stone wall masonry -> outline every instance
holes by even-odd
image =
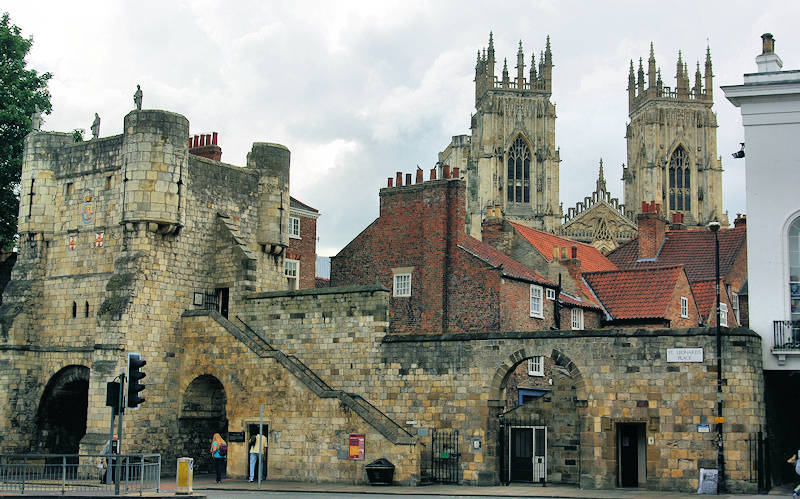
[[[264,401],[263,421],[269,432],[269,446],[267,464],[267,476],[272,479],[324,482],[366,483],[363,465],[379,457],[386,457],[396,466],[395,481],[399,483],[415,483],[419,478],[419,446],[414,444],[395,445],[336,398],[319,398],[309,387],[272,357],[260,355],[248,348],[211,316],[184,316],[181,328],[184,347],[180,356],[179,387],[177,391],[182,407],[188,406],[187,387],[199,376],[213,376],[224,385],[227,401],[227,431],[247,431],[247,423],[259,422],[259,397]],[[244,477],[247,469],[247,442],[229,442],[228,475]],[[347,460],[348,436],[352,433],[364,433],[366,441],[364,461]]]
[[[241,318],[275,347],[299,358],[333,388],[359,393],[397,422],[418,421],[410,430],[429,428],[458,428],[463,438],[462,477],[465,483],[485,483],[497,479],[496,417],[503,408],[502,386],[507,374],[531,355],[546,355],[572,378],[577,398],[569,409],[580,416],[580,485],[591,488],[616,487],[616,422],[642,422],[654,443],[647,446],[647,489],[688,491],[696,489],[699,467],[714,467],[716,456],[714,434],[696,432],[697,424],[713,424],[716,399],[715,332],[704,328],[664,330],[637,329],[436,335],[386,334],[385,310],[388,290],[340,290],[331,287],[324,293],[301,292],[251,295]],[[723,343],[725,418],[727,475],[729,491],[752,491],[754,485],[749,482],[746,439],[762,428],[764,414],[760,373],[760,339],[751,332],[743,329],[725,329]],[[703,348],[703,363],[666,363],[667,348]],[[484,440],[482,450],[475,452],[468,446],[472,437]],[[562,480],[574,480],[566,473]]]

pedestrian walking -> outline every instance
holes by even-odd
[[[253,482],[255,474],[255,466],[259,459],[259,451],[264,457],[267,444],[267,439],[262,434],[258,433],[258,434],[251,436],[250,442],[249,459],[250,466],[249,469],[249,482]],[[259,464],[259,475],[263,477],[264,473],[262,468],[263,462]]]
[[[211,453],[214,460],[216,476],[216,483],[221,483],[223,469],[227,456],[227,444],[218,432],[213,435],[211,449]]]

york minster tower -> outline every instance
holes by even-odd
[[[499,208],[506,218],[534,228],[553,231],[560,225],[561,213],[559,202],[559,152],[555,142],[555,107],[550,101],[552,86],[552,55],[548,36],[545,50],[540,53],[538,63],[532,53],[527,73],[521,40],[516,60],[516,76],[511,78],[507,60],[503,60],[502,75],[499,79],[495,76],[496,61],[493,37],[490,32],[488,48],[478,52],[475,70],[475,113],[471,119],[471,135],[454,136],[445,150],[439,154],[440,165],[448,165],[463,172],[467,182],[467,233],[480,239],[481,221],[489,209]]]
[[[629,122],[626,129],[627,151],[627,165],[623,170],[625,208],[635,215],[641,211],[642,203],[654,201],[662,206],[664,215],[671,219],[674,213],[687,226],[702,226],[714,219],[727,226],[727,217],[722,211],[721,159],[717,155],[716,131],[717,119],[713,110],[713,77],[710,50],[707,48],[703,74],[698,61],[692,87],[687,67],[679,51],[676,69],[676,86],[672,88],[662,85],[661,70],[657,68],[651,43],[646,76],[641,58],[636,74],[631,60],[628,81]]]

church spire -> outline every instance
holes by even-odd
[[[631,58],[628,80],[628,87],[627,87],[629,99],[629,112],[633,111],[634,102],[636,95],[636,86],[634,68],[633,61]]]
[[[502,74],[502,84],[503,88],[508,88],[510,83],[508,69],[507,62],[507,58],[504,58],[504,64]]]
[[[702,85],[701,80],[702,78],[699,61],[697,61],[694,89],[696,99],[700,99],[702,96]]]
[[[705,82],[705,96],[707,100],[713,100],[713,76],[711,56],[710,52],[710,48],[707,44],[706,58],[705,63],[705,76],[704,74]]]
[[[685,73],[685,66],[682,59],[682,54],[679,50],[677,65],[676,66],[676,89],[678,98],[688,98],[688,79]]]
[[[517,88],[522,89],[524,88],[525,81],[524,72],[525,65],[524,60],[524,55],[522,45],[522,39],[519,42],[519,47],[517,57],[517,67],[516,65],[517,73]]]
[[[640,96],[644,91],[644,78],[643,61],[641,57],[639,61],[638,76],[637,82],[638,92]]]
[[[606,183],[604,178],[603,167],[603,160],[601,156],[599,164],[599,172],[598,179],[596,183],[596,192],[600,193],[602,192],[606,192]]]
[[[535,81],[537,77],[536,70],[535,58],[535,54],[536,53],[532,52],[531,57],[531,62],[529,76],[529,80],[531,84],[531,88],[533,88],[534,82]]]
[[[648,89],[655,87],[656,83],[656,61],[654,55],[654,49],[653,42],[651,42],[650,47],[650,53],[648,61]]]
[[[546,47],[544,53],[544,62],[542,78],[544,81],[545,91],[550,92],[552,88],[552,70],[553,64],[552,59],[552,55],[549,35],[547,35],[546,42]]]
[[[495,71],[495,53],[493,39],[493,34],[490,30],[489,43],[487,53],[487,72],[488,84],[489,88],[494,87]]]

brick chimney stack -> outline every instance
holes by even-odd
[[[218,144],[218,132],[214,132],[210,134],[195,135],[189,138],[189,153],[198,156],[203,157],[217,161],[221,161],[221,148]]]
[[[734,221],[734,227],[746,227],[746,215],[744,214],[737,214],[737,215]]]
[[[667,221],[661,215],[661,206],[654,201],[649,202],[651,203],[642,202],[642,212],[637,216],[638,232],[638,259],[654,259],[657,255],[663,243],[666,231]]]

